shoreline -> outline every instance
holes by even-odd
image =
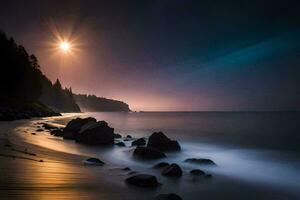
[[[1,174],[0,183],[0,198],[7,199],[100,199],[121,199],[127,192],[126,185],[123,184],[122,170],[118,169],[113,166],[93,167],[84,166],[82,162],[87,156],[66,153],[47,148],[29,143],[22,137],[18,135],[18,128],[28,128],[28,125],[42,119],[32,119],[30,120],[22,120],[10,122],[1,122],[0,127],[7,130],[7,132],[0,131],[0,154],[9,156],[1,156],[1,163],[0,170]],[[127,199],[139,199],[142,197],[137,194],[129,195]],[[35,155],[29,155],[13,149],[35,153]],[[5,146],[7,139],[10,141],[10,146]],[[32,134],[29,130],[24,134]],[[108,178],[107,174],[111,175]],[[115,190],[119,191],[116,194]]]
[[[29,120],[23,120],[11,122],[0,122],[0,154],[11,154],[35,159],[37,161],[0,156],[2,164],[0,167],[1,174],[5,174],[0,180],[0,197],[7,199],[111,199],[126,199],[130,200],[139,199],[153,199],[157,194],[164,193],[176,192],[185,199],[218,199],[222,198],[241,199],[264,199],[267,192],[270,199],[274,198],[281,199],[297,199],[298,195],[294,195],[282,191],[271,189],[265,186],[255,185],[232,178],[216,174],[212,179],[205,181],[201,180],[196,182],[192,179],[184,171],[184,176],[179,180],[166,179],[147,167],[143,167],[143,172],[146,171],[156,175],[164,184],[156,189],[143,189],[128,185],[123,181],[129,176],[122,169],[124,163],[109,163],[101,167],[90,167],[82,165],[82,161],[88,157],[83,154],[78,155],[47,148],[41,142],[38,146],[29,141],[50,140],[52,145],[59,142],[62,146],[68,146],[70,142],[62,140],[51,140],[48,133],[38,132],[34,135],[30,134],[37,129],[37,124],[41,122],[54,122],[62,125],[65,120],[78,116],[84,116],[88,115],[87,113],[77,114],[69,114],[59,117],[38,118]],[[5,137],[13,142],[11,147],[4,147]],[[11,151],[11,148],[32,153],[37,155],[33,156],[17,151]],[[41,158],[44,162],[38,162]],[[109,152],[115,148],[113,146]],[[236,191],[238,186],[239,192]]]

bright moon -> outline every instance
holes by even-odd
[[[64,51],[65,52],[69,51],[70,49],[70,44],[67,42],[62,42],[60,45],[60,49]]]

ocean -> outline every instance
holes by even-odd
[[[182,148],[181,152],[167,154],[167,158],[163,160],[172,163],[177,163],[183,168],[185,175],[192,169],[200,167],[183,161],[188,158],[208,158],[213,160],[218,166],[200,166],[201,169],[213,175],[214,187],[226,183],[219,182],[218,177],[225,177],[231,180],[261,188],[261,193],[248,193],[244,191],[241,195],[233,196],[233,199],[300,199],[300,112],[134,112],[130,113],[122,112],[95,112],[81,114],[81,117],[88,116],[94,117],[98,120],[105,120],[115,131],[123,136],[130,135],[136,138],[147,137],[156,131],[161,131],[171,138],[178,141]],[[194,200],[193,195],[199,193],[199,186],[195,185],[189,177],[178,182],[173,182],[161,176],[150,167],[162,160],[148,161],[135,160],[132,156],[133,148],[130,141],[125,142],[128,147],[97,147],[78,144],[73,141],[67,141],[54,139],[45,141],[38,141],[40,145],[70,153],[99,157],[114,166],[129,167],[133,170],[157,175],[168,186],[165,190],[169,192],[178,192]],[[206,198],[211,199],[221,198],[208,191]],[[207,184],[201,183],[202,190],[211,190]],[[68,123],[59,119],[53,122],[63,124]]]

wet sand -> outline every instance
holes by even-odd
[[[157,172],[145,168],[146,171],[156,175],[163,185],[155,189],[143,189],[128,185],[124,183],[125,178],[128,177],[127,172],[122,171],[122,162],[118,165],[114,164],[110,164],[100,167],[83,166],[82,161],[89,155],[79,155],[67,153],[44,147],[42,143],[38,145],[31,143],[30,140],[47,140],[46,136],[39,138],[39,134],[43,134],[35,131],[39,122],[54,120],[51,118],[44,118],[46,119],[24,120],[9,122],[0,122],[0,199],[28,199],[32,200],[39,199],[110,199],[126,199],[130,200],[139,199],[153,199],[154,196],[161,193],[175,192],[185,199],[298,199],[297,194],[293,194],[272,188],[263,187],[250,184],[226,177],[216,176],[209,180],[199,180],[191,178],[185,171],[183,177],[177,180],[164,178]],[[69,116],[59,117],[55,118],[56,122],[60,120],[64,121],[75,116],[71,115]],[[33,131],[37,135],[32,135]]]
[[[0,199],[29,199],[33,200],[38,199],[112,199],[141,199],[142,194],[137,193],[133,195],[130,194],[127,187],[123,182],[124,176],[122,170],[111,166],[95,167],[85,166],[81,163],[86,157],[78,155],[68,154],[48,149],[28,143],[22,139],[24,137],[19,137],[18,128],[26,126],[33,123],[24,120],[22,121],[0,123],[1,130],[0,143],[0,157],[1,161],[0,168]],[[31,152],[37,155],[30,155],[19,151]],[[32,134],[29,130],[28,132],[22,134]],[[10,146],[6,146],[9,140]]]

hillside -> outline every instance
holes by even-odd
[[[0,85],[0,120],[10,120],[34,117],[59,115],[57,112],[76,112],[80,111],[73,98],[71,90],[62,89],[60,83],[52,85],[51,81],[42,73],[36,56],[32,54],[30,55],[23,46],[16,43],[13,38],[9,38],[2,32],[0,32],[0,58],[1,62]]]
[[[109,112],[109,111],[113,112],[122,111],[127,112],[131,111],[128,104],[125,103],[121,101],[114,100],[101,97],[98,97],[94,95],[76,94],[74,94],[75,99],[77,104],[78,104],[82,111],[88,111],[92,112],[101,111],[105,111]]]
[[[42,94],[39,99],[42,102],[48,106],[55,111],[60,112],[79,112],[81,111],[79,107],[76,103],[71,88],[67,88],[63,89],[59,80],[57,79],[55,83],[52,86],[52,84],[49,80],[45,79],[43,82],[43,90]]]

